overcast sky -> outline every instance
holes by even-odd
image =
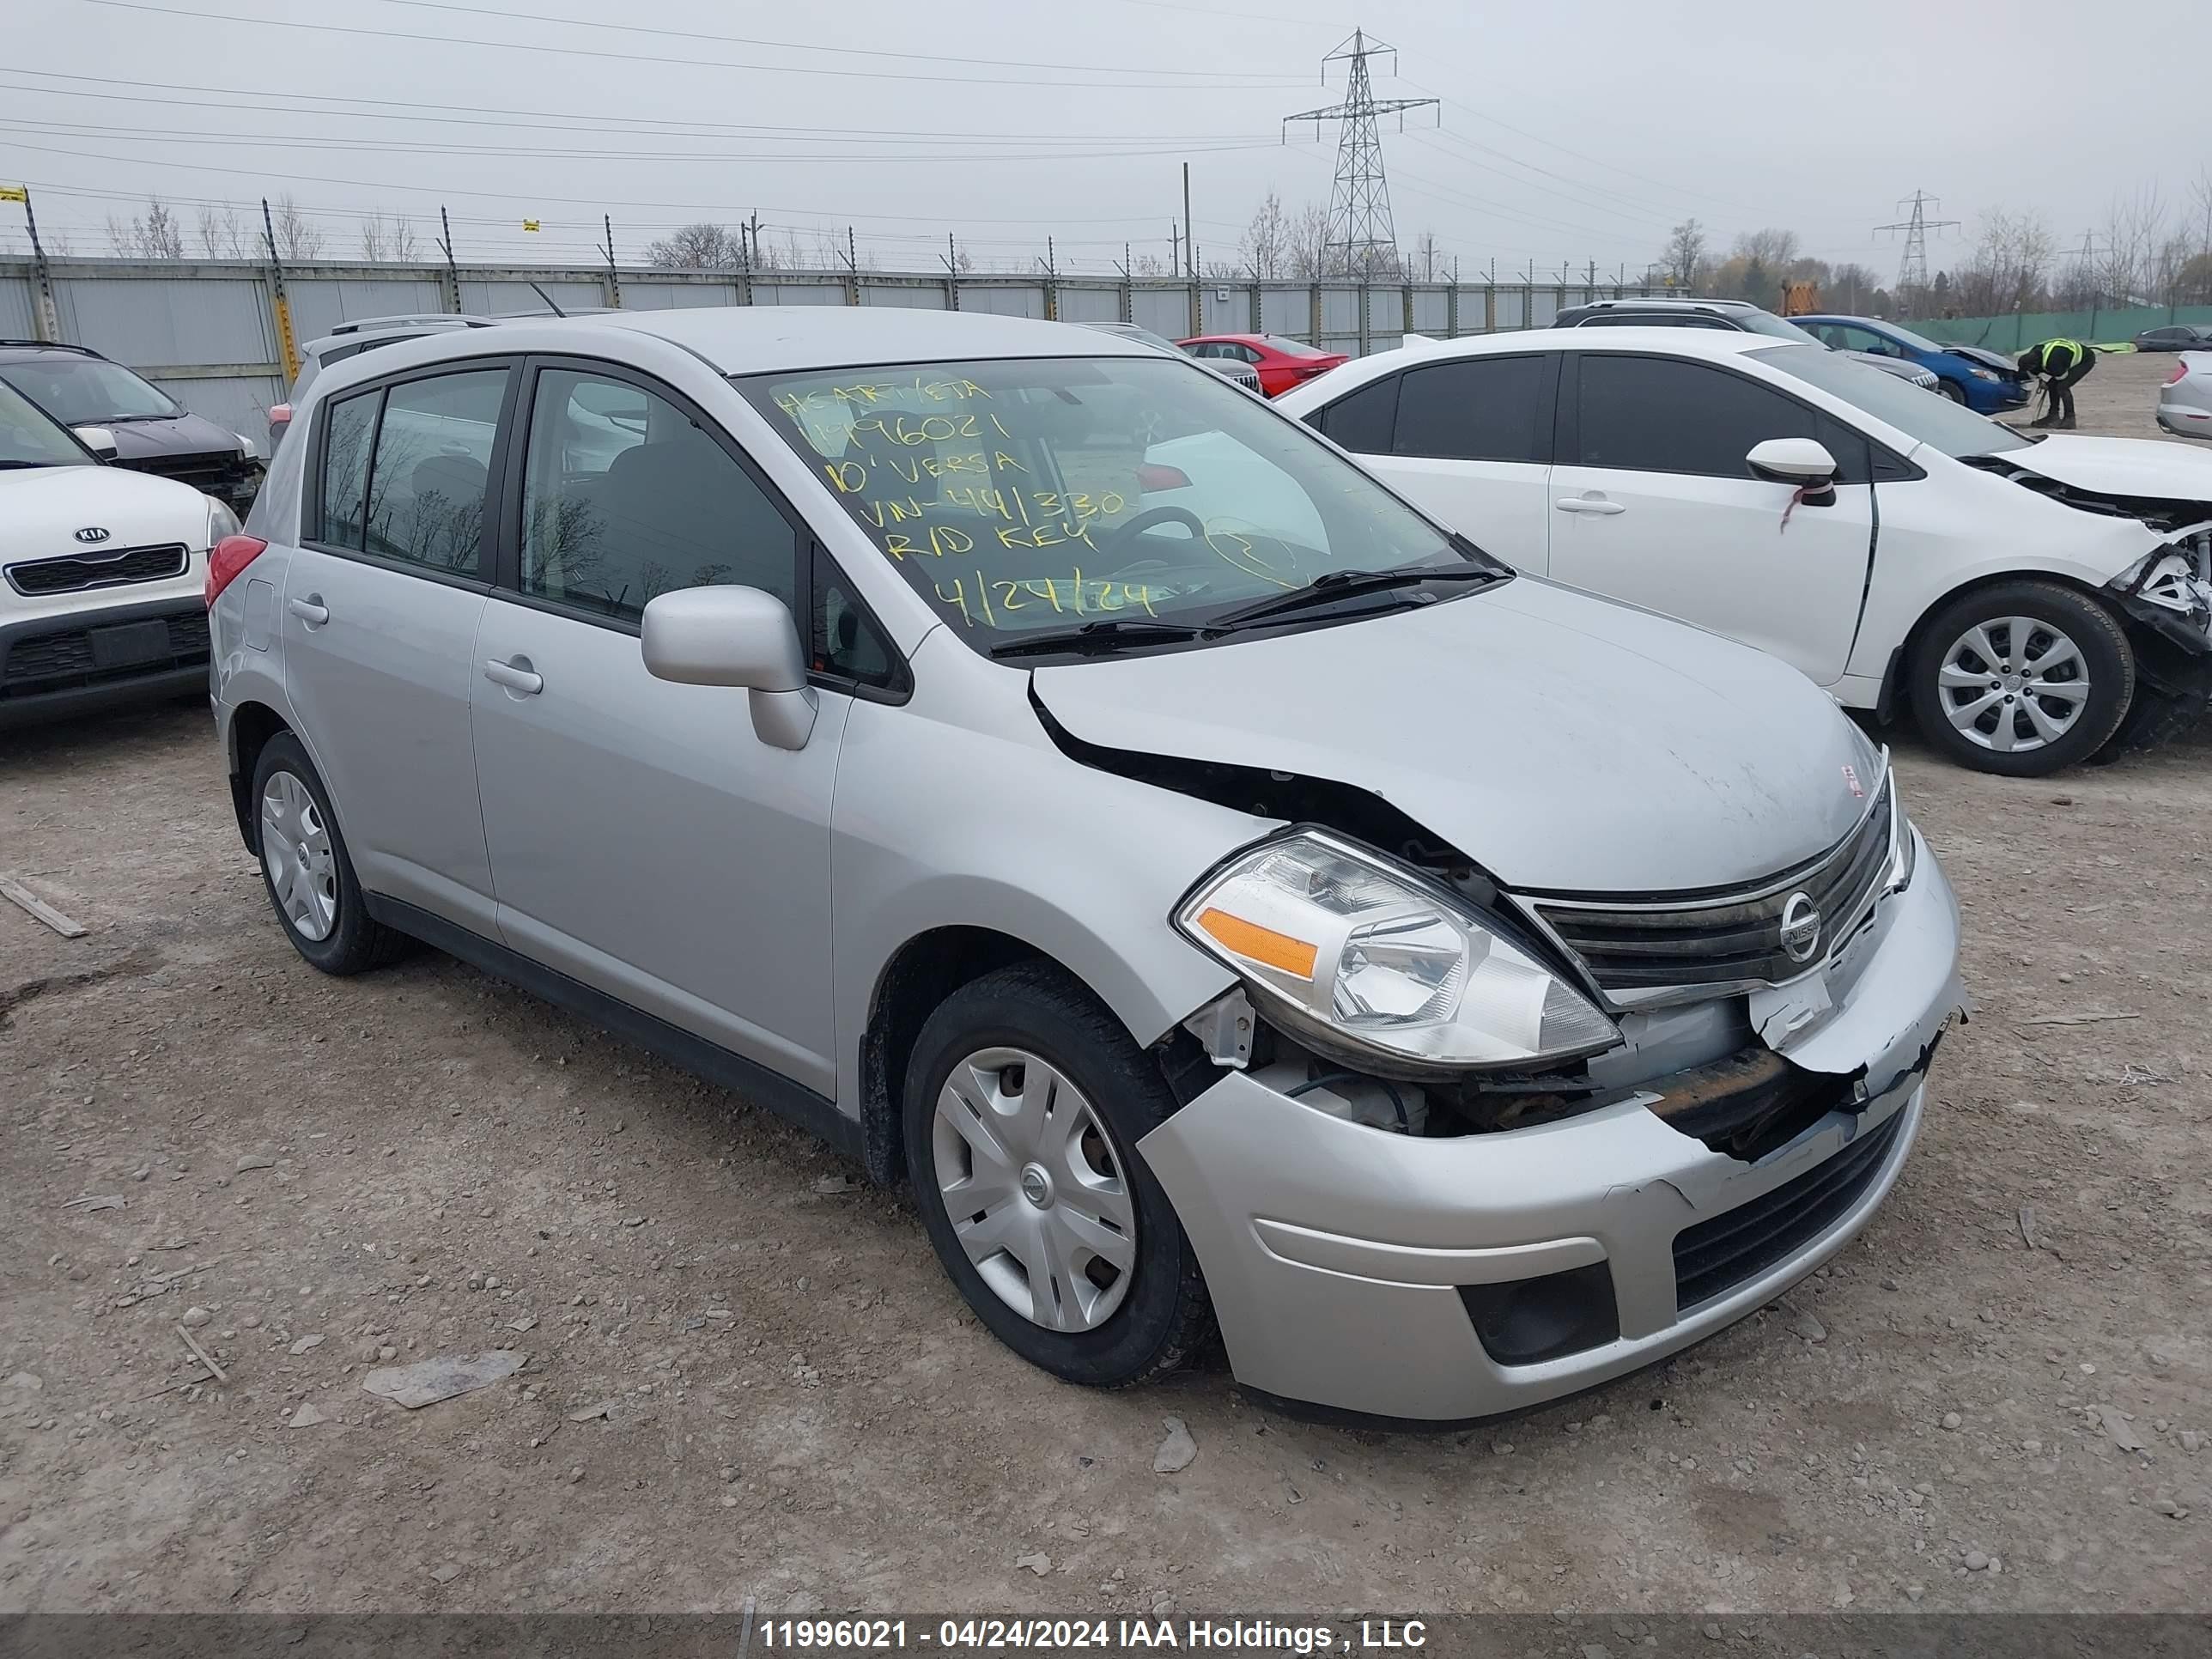
[[[681,220],[759,216],[779,229],[856,227],[861,247],[886,267],[933,268],[949,229],[988,267],[1041,253],[1048,230],[1064,266],[1104,269],[1127,241],[1164,256],[1188,158],[1200,258],[1231,253],[1259,198],[1272,185],[1289,207],[1329,198],[1336,128],[1281,130],[1279,118],[1340,97],[1343,64],[1322,85],[1320,59],[1358,25],[1401,49],[1395,74],[1379,64],[1376,95],[1446,100],[1386,124],[1383,145],[1401,245],[1431,229],[1463,273],[1587,262],[1638,271],[1657,256],[1669,224],[1695,214],[1721,248],[1740,230],[1789,225],[1813,254],[1894,271],[1897,240],[1874,233],[1918,188],[1965,225],[1930,243],[1931,267],[1961,258],[1983,212],[2033,210],[2063,245],[2102,222],[2116,195],[2156,185],[2176,216],[2203,222],[2191,186],[2212,164],[2202,78],[2212,64],[2212,3],[2142,0],[2093,9],[2075,0],[1876,0],[1802,9],[1771,0],[1576,0],[1552,4],[1323,0],[857,0],[773,5],[720,0],[542,1],[379,0],[0,0],[10,48],[0,67],[0,183],[31,182],[44,226],[70,228],[76,253],[107,252],[102,222],[161,193],[191,225],[196,203],[292,194],[327,231],[330,257],[358,257],[361,213],[407,213],[427,232],[445,204],[462,260],[584,260],[608,212],[624,260]],[[0,246],[22,251],[21,209],[0,203]]]

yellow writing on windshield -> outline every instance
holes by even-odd
[[[932,586],[939,603],[957,610],[966,626],[1000,627],[1002,615],[1042,605],[1060,614],[1114,613],[1134,605],[1157,617],[1152,589],[1147,585],[1085,576],[1078,566],[1063,577],[992,578],[981,568]]]

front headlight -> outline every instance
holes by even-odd
[[[1892,856],[1885,893],[1901,891],[1909,886],[1917,865],[1917,839],[1912,824],[1898,799],[1893,778],[1892,783]]]
[[[1996,382],[2000,378],[1995,372],[1986,368],[1977,367],[1970,369],[1970,373],[1974,378],[1993,383]]]
[[[241,528],[240,521],[234,512],[223,502],[210,495],[207,499],[208,507],[207,547],[210,549],[226,537],[239,533]]]
[[[1612,1048],[1621,1040],[1613,1024],[1588,998],[1474,909],[1370,851],[1319,832],[1297,830],[1237,855],[1205,878],[1177,909],[1174,923],[1185,936],[1236,970],[1285,1025],[1300,1035],[1388,1060],[1434,1067],[1522,1067],[1559,1061]]]
[[[264,459],[259,444],[252,436],[240,433],[234,433],[240,446],[240,459],[244,461],[255,461]]]

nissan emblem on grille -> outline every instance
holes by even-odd
[[[81,544],[95,544],[108,540],[112,532],[106,528],[98,526],[86,526],[77,529],[74,533],[74,538]]]
[[[1792,893],[1783,910],[1779,935],[1784,949],[1793,962],[1803,963],[1811,959],[1819,946],[1821,917],[1806,892]]]

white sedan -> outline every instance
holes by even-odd
[[[1409,345],[1352,362],[1277,400],[1488,551],[1528,572],[1690,621],[1786,659],[1847,706],[1887,716],[1908,705],[1931,742],[1966,766],[2014,775],[2037,775],[2172,729],[2212,699],[2212,454],[2154,441],[2019,433],[1821,349],[1747,333],[1625,327],[1520,332]]]

